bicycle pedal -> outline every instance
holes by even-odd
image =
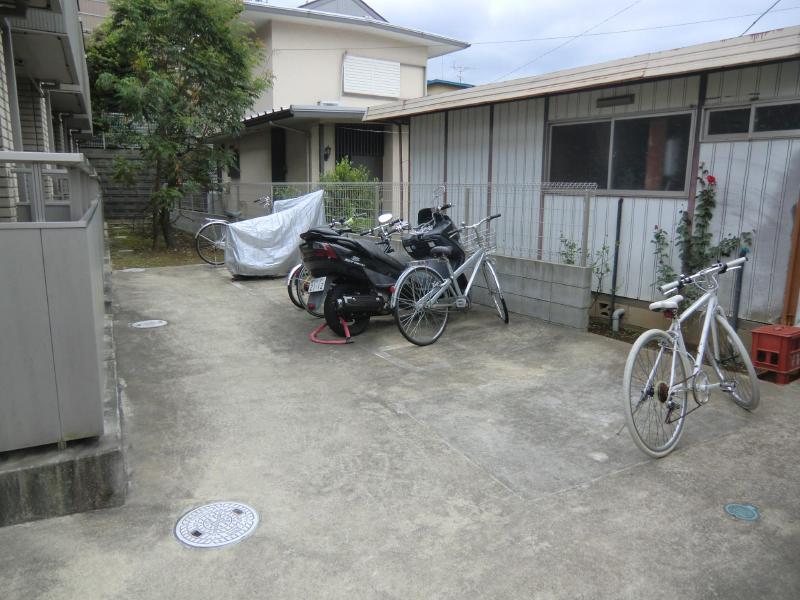
[[[455,302],[455,307],[459,309],[463,309],[467,308],[468,304],[467,300],[463,298],[457,298]]]

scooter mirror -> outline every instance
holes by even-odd
[[[392,213],[383,213],[385,214],[381,214],[378,218],[379,224],[384,225],[392,221],[393,217]]]

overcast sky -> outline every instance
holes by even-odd
[[[458,79],[458,66],[465,82],[477,84],[532,75],[655,51],[680,47],[740,35],[757,16],[772,4],[774,0],[610,0],[604,2],[592,0],[368,0],[368,4],[392,23],[451,37],[474,44],[472,48],[429,61],[429,78]],[[633,4],[633,6],[592,30],[591,34],[631,29],[654,27],[715,19],[725,20],[674,27],[609,35],[588,35],[574,40],[511,74],[517,68],[564,43],[565,39],[514,43],[486,44],[479,43],[545,37],[574,36],[598,24]],[[775,8],[758,22],[750,33],[800,24],[800,0],[781,0]],[[292,7],[300,5],[299,1],[273,0],[273,4]]]

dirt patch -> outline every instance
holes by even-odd
[[[163,239],[159,239],[158,245],[154,250],[148,227],[138,223],[134,226],[131,222],[115,221],[108,221],[108,228],[112,266],[114,270],[139,267],[152,267],[175,266],[203,263],[195,250],[194,239],[192,235],[177,230],[173,231],[173,247],[168,249],[164,247]]]
[[[626,342],[631,344],[647,329],[629,325],[620,328],[620,331],[616,332],[612,331],[609,318],[603,318],[591,317],[589,324],[589,332]]]

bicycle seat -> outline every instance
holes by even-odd
[[[437,257],[449,257],[452,255],[453,249],[452,247],[442,246],[435,246],[430,251],[432,256]]]
[[[668,299],[651,303],[649,306],[649,310],[656,312],[661,312],[665,310],[677,310],[679,303],[683,301],[684,297],[680,295],[676,295]]]
[[[239,211],[235,211],[225,210],[224,213],[227,217],[232,219],[239,218],[243,212]]]

